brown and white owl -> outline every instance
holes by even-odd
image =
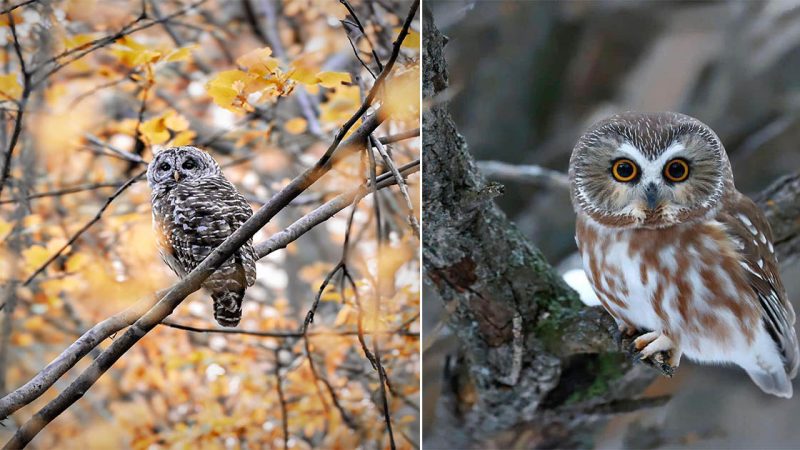
[[[800,358],[794,327],[795,315],[780,278],[769,225],[759,208],[735,188],[729,161],[720,140],[710,128],[696,119],[678,113],[627,113],[613,116],[592,126],[577,142],[570,160],[571,195],[577,215],[576,238],[586,273],[601,302],[625,334],[643,333],[633,343],[644,359],[668,351],[670,365],[676,368],[682,355],[699,362],[740,365],[764,392],[783,397],[792,397],[791,379],[796,375]]]
[[[147,171],[148,182],[152,190],[151,197],[154,228],[156,232],[158,248],[165,262],[179,277],[183,277],[194,269],[218,246],[252,215],[252,210],[246,200],[224,176],[215,160],[206,152],[191,146],[185,146],[166,149],[156,154]],[[257,259],[250,239],[204,281],[202,286],[211,292],[215,318],[220,325],[231,327],[236,326],[241,318],[244,293],[246,288],[254,284],[256,277],[255,263]]]

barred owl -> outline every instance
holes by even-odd
[[[643,358],[660,357],[676,368],[682,355],[698,362],[739,365],[764,392],[787,398],[792,396],[791,380],[796,375],[800,358],[794,327],[795,315],[780,278],[769,225],[756,204],[735,189],[730,163],[719,139],[711,129],[694,118],[675,113],[628,113],[619,114],[593,125],[577,142],[570,160],[571,197],[577,214],[576,239],[587,276],[604,307],[615,319],[621,332],[632,337],[641,333],[632,344]]]
[[[158,153],[148,167],[147,178],[152,191],[151,198],[154,228],[156,232],[158,247],[164,261],[180,277],[185,276],[204,260],[207,256],[252,215],[252,210],[247,202],[224,176],[215,160],[207,153],[194,147],[184,146],[164,150]],[[215,319],[221,326],[234,327],[240,322],[244,289],[254,284],[256,276],[255,263],[256,259],[251,239],[204,281],[203,287],[210,291],[213,301]]]

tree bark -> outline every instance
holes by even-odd
[[[460,349],[456,362],[447,368],[439,413],[449,420],[437,420],[429,437],[436,442],[482,447],[592,447],[593,436],[611,415],[663,404],[666,398],[635,398],[656,377],[656,372],[627,358],[613,338],[615,330],[612,318],[601,309],[585,307],[534,245],[525,238],[492,200],[502,193],[502,186],[485,180],[478,170],[442,99],[449,83],[444,54],[445,37],[436,29],[430,9],[424,6],[423,67],[423,95],[428,106],[423,115],[423,236],[423,260],[425,273],[444,302],[448,326],[458,336]],[[774,227],[777,252],[784,259],[797,254],[800,243],[800,174],[780,180],[761,195],[760,202]]]

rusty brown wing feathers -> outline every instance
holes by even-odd
[[[738,192],[725,206],[718,218],[725,226],[728,233],[740,245],[739,252],[742,258],[741,263],[747,273],[749,284],[758,299],[763,322],[767,331],[775,342],[782,356],[786,372],[792,377],[796,375],[800,361],[797,338],[794,330],[795,314],[780,278],[777,260],[774,252],[772,231],[763,213],[753,201]]]

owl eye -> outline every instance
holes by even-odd
[[[615,179],[620,182],[630,182],[637,178],[639,174],[638,166],[632,161],[628,159],[619,159],[614,162],[612,168],[612,174]]]
[[[159,170],[164,171],[168,171],[170,168],[170,166],[167,162],[163,163],[159,166]]]
[[[681,182],[687,179],[689,174],[689,166],[686,160],[678,158],[670,161],[665,165],[664,170],[664,175],[667,180],[673,182]]]
[[[192,159],[188,159],[183,163],[182,168],[188,170],[194,169],[196,166],[196,165]]]

